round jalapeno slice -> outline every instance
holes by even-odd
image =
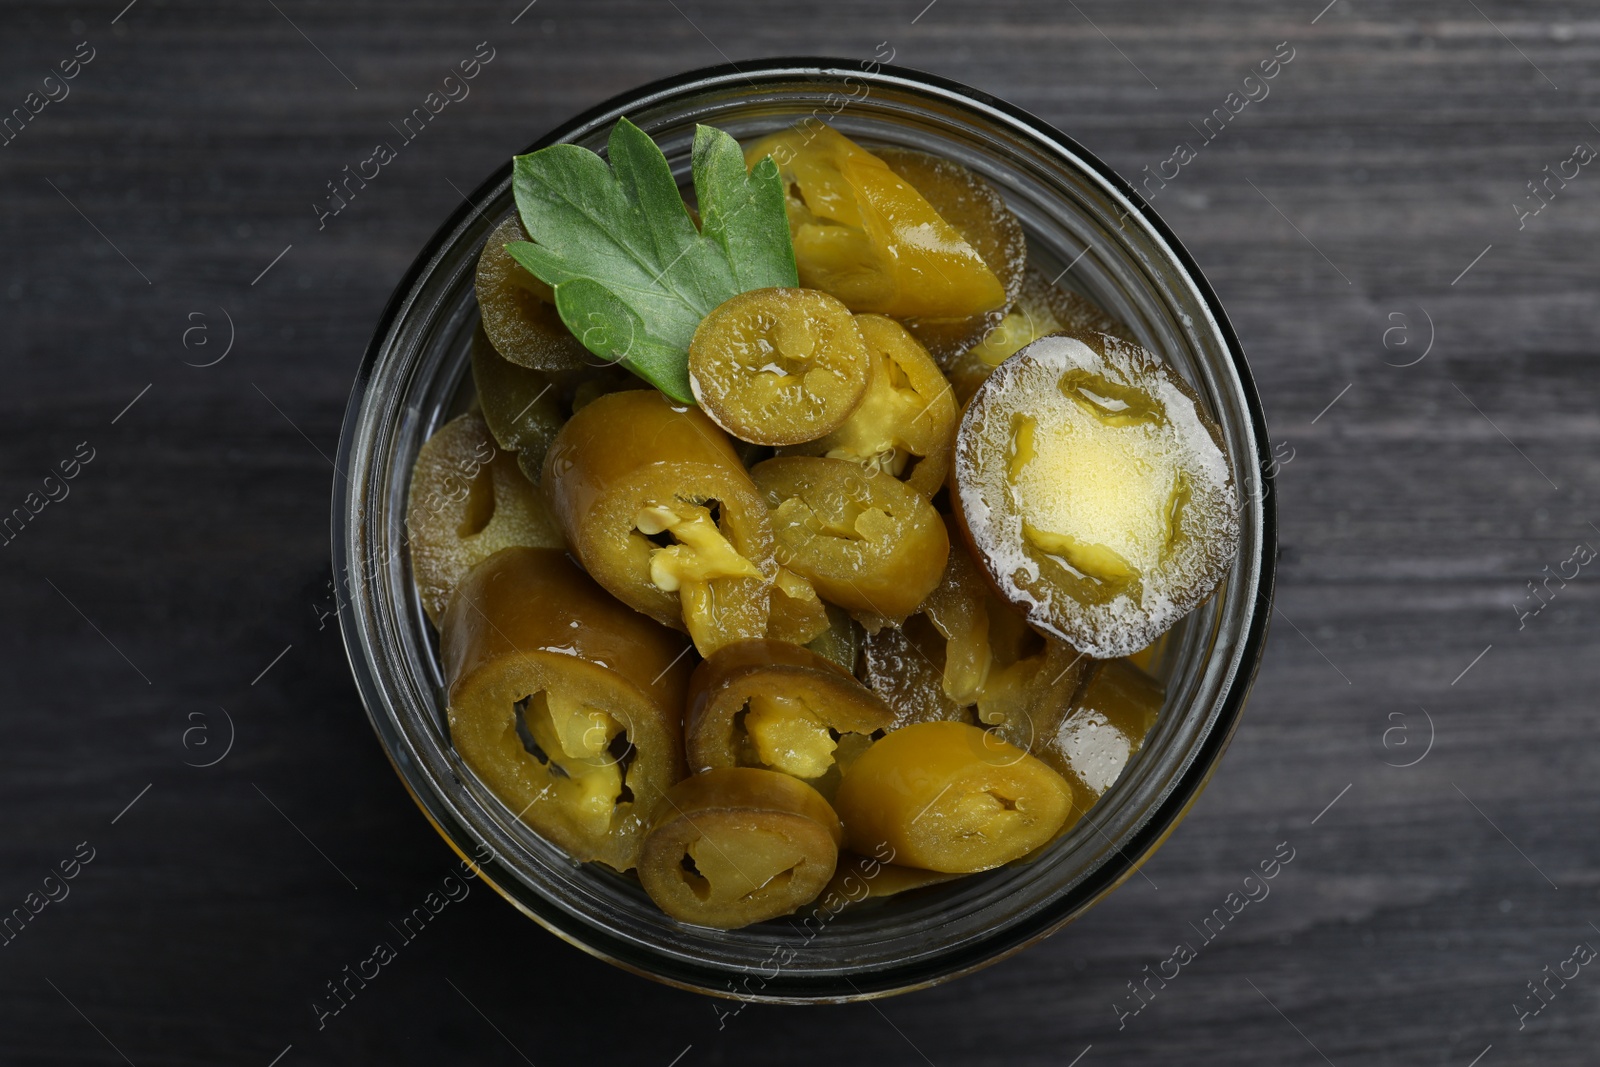
[[[1039,760],[976,727],[960,722],[923,722],[894,731],[875,743],[853,763],[838,789],[836,803],[850,850],[864,854],[891,847],[896,863],[942,872],[965,873],[987,870],[1019,858],[1051,840],[1072,811],[1072,791],[1066,780]]]
[[[692,675],[685,721],[686,750],[691,769],[698,772],[725,766],[762,766],[803,779],[819,779],[835,766],[841,745],[848,751],[845,735],[867,737],[892,725],[893,713],[882,700],[838,666],[806,648],[784,642],[756,640],[727,645],[699,664]]]
[[[899,477],[930,500],[943,484],[948,471],[958,410],[952,388],[924,347],[898,323],[884,316],[862,314],[855,318],[871,360],[867,388],[859,405],[839,427],[820,439],[781,450],[781,454],[818,455],[847,460]]]
[[[1043,337],[1005,361],[970,400],[958,431],[951,498],[962,528],[994,587],[1035,626],[1095,658],[1113,658],[1138,651],[1212,594],[1237,550],[1238,520],[1232,477],[1219,430],[1186,383],[1148,351],[1107,334]]]
[[[850,610],[885,620],[899,620],[911,613],[940,581],[949,549],[948,535],[939,513],[913,489],[886,474],[842,460],[819,457],[787,456],[765,460],[750,472],[771,510],[779,563],[811,581],[823,598]]]
[[[868,386],[868,352],[850,311],[836,299],[818,290],[770,288],[747,291],[723,302],[701,321],[691,341],[688,360],[691,386],[697,401],[716,423],[740,440],[763,445],[786,445],[820,438],[840,425],[856,407]]]
[[[684,638],[611,598],[559,551],[517,548],[504,550],[475,567],[452,599],[441,628],[441,657],[449,689],[449,730],[455,748],[488,788],[533,828],[579,861],[599,860],[620,871],[634,867],[646,828],[668,788],[685,774],[679,725],[687,675]]]
[[[550,288],[514,261],[505,250],[505,244],[530,240],[517,217],[512,214],[495,227],[488,236],[476,267],[475,286],[484,330],[498,352],[508,360],[521,366],[542,370],[573,370],[595,363],[594,358],[570,332],[557,313]]]
[[[725,434],[698,409],[674,405],[655,390],[633,390],[602,395],[574,414],[547,451],[541,485],[577,559],[599,584],[627,604],[665,624],[687,630],[702,655],[734,640],[767,635],[771,588],[778,571],[767,508]]]
[[[405,521],[414,581],[426,614],[438,626],[451,593],[474,565],[510,546],[561,547],[562,537],[543,500],[518,467],[513,453],[498,449],[482,417],[470,412],[445,424],[423,444],[413,467]]]
[[[824,798],[803,782],[774,771],[743,767],[723,767],[685,779],[669,791],[644,845],[637,872],[646,891],[664,912],[683,923],[729,929],[786,915],[814,899],[834,874],[842,834],[838,819]]]

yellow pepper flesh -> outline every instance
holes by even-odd
[[[791,230],[801,285],[830,293],[855,311],[879,313],[895,317],[932,316],[959,318],[1002,308],[1008,296],[998,278],[968,241],[885,162],[828,127],[817,125],[778,133],[759,140],[745,152],[750,165],[771,154],[788,189]]]
[[[848,847],[859,854],[892,847],[897,863],[951,873],[967,873],[990,869],[1020,857],[1050,841],[1072,811],[1072,789],[1062,777],[1040,761],[988,732],[965,723],[945,721],[913,724],[887,734],[851,765],[836,794],[835,806],[844,825]]]

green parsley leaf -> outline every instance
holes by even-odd
[[[747,172],[737,141],[718,129],[698,125],[692,152],[693,181],[703,220],[697,231],[663,153],[643,131],[623,117],[613,129],[607,145],[608,163],[592,151],[573,145],[554,145],[514,159],[513,190],[521,219],[532,241],[507,244],[507,252],[522,266],[554,288],[557,310],[572,333],[593,353],[627,367],[676,401],[693,404],[687,369],[688,345],[699,322],[722,301],[753,288],[797,286],[798,280],[778,169],[769,157]]]

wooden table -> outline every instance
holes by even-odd
[[[0,1062],[7,1064],[579,1063],[1286,1064],[1594,1064],[1600,1032],[1600,974],[1567,962],[1580,942],[1600,946],[1600,807],[1594,569],[1529,590],[1600,538],[1595,349],[1599,177],[1591,166],[1533,201],[1528,186],[1599,140],[1600,23],[1579,3],[1163,2],[736,3],[720,0],[416,4],[112,2],[9,4],[0,14],[0,108],[22,107],[31,89],[56,95],[1,148],[3,510],[56,494],[3,548],[6,741],[0,748],[0,910],[58,895],[0,949]],[[1248,352],[1282,454],[1279,613],[1248,716],[1208,792],[1144,873],[1057,937],[973,978],[873,1005],[742,1011],[626,975],[541,932],[482,887],[449,909],[320,1031],[311,1003],[440,880],[454,859],[410,802],[365,723],[329,610],[329,466],[352,376],[379,310],[417,249],[480,177],[565,116],[648,79],[728,59],[800,52],[864,59],[892,47],[897,62],[965,81],[1042,115],[1129,176],[1165,159],[1283,41],[1294,58],[1155,201],[1214,282]],[[495,55],[470,89],[322,229],[314,205],[483,40]],[[1119,1030],[1119,1002],[1282,841],[1295,855],[1274,886]],[[75,79],[42,81],[83,42]],[[1537,1001],[1526,983],[1578,970]]]

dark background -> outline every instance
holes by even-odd
[[[1600,791],[1593,711],[1600,682],[1593,566],[1534,601],[1527,585],[1600,540],[1595,360],[1599,172],[1586,168],[1518,229],[1529,181],[1600,139],[1600,21],[1588,5],[1477,0],[1183,3],[921,1],[759,4],[721,0],[451,3],[179,2],[7,3],[0,11],[0,112],[8,112],[83,40],[95,59],[0,155],[0,514],[20,504],[85,441],[95,458],[0,554],[5,728],[0,748],[0,913],[20,906],[83,841],[95,856],[0,954],[0,1063],[20,1064],[576,1063],[1189,1064],[1594,1064],[1600,1031],[1600,971],[1583,969],[1535,1016],[1526,984],[1600,938]],[[974,977],[884,1002],[825,1008],[732,1007],[630,976],[557,941],[477,883],[321,1032],[310,1004],[448,874],[454,861],[392,773],[361,710],[329,611],[329,468],[351,380],[380,308],[425,238],[488,172],[566,116],[644,81],[728,59],[800,53],[894,60],[981,87],[1053,122],[1129,177],[1158,162],[1285,40],[1295,59],[1154,202],[1220,292],[1252,363],[1281,456],[1279,610],[1249,712],[1211,787],[1144,873],[1054,938]],[[312,205],[482,40],[496,53],[470,90],[319,233]],[[1266,901],[1251,905],[1122,1031],[1113,1004],[1282,842],[1296,851]]]

